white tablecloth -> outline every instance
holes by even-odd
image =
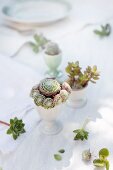
[[[113,170],[113,97],[113,80],[112,76],[113,68],[113,32],[110,37],[101,39],[93,33],[93,29],[98,28],[98,25],[89,25],[91,24],[106,23],[109,18],[109,23],[113,26],[112,22],[113,10],[113,0],[91,0],[93,1],[85,0],[77,0],[73,2],[73,10],[69,19],[46,28],[39,28],[36,30],[43,32],[45,35],[58,42],[63,51],[63,61],[60,67],[63,71],[68,61],[74,61],[79,60],[84,69],[88,65],[96,64],[101,73],[100,79],[96,85],[89,84],[87,92],[88,103],[83,109],[74,109],[70,108],[65,105],[62,113],[59,119],[61,120],[64,127],[62,132],[55,136],[46,136],[41,133],[38,125],[35,129],[12,153],[6,154],[0,154],[0,164],[4,170],[76,170],[80,170],[95,169],[91,162],[86,164],[82,161],[81,156],[82,151],[90,147],[96,156],[100,148],[107,147],[110,151],[110,169]],[[0,72],[0,85],[2,93],[3,93],[4,88],[9,87],[9,95],[11,98],[21,102],[21,99],[29,101],[28,92],[33,83],[44,77],[44,73],[46,69],[44,61],[41,53],[37,55],[34,54],[30,48],[24,48],[14,61],[9,60],[8,56],[9,56],[24,42],[32,38],[31,36],[27,37],[21,35],[16,32],[7,30],[2,27],[0,29],[0,53],[8,57],[4,59],[0,60],[0,68],[6,68],[6,72],[2,73]],[[78,128],[87,116],[91,116],[92,121],[88,124],[87,129],[90,133],[88,141],[81,142],[81,141],[73,142],[73,132],[74,128]],[[4,61],[5,60],[13,66],[13,69],[18,70],[18,77],[20,78],[20,82],[18,85],[16,79],[9,79],[8,74],[13,74]],[[55,161],[53,156],[60,148],[64,148],[66,151],[63,156],[63,160],[59,162]],[[0,107],[0,112],[4,111],[8,109],[7,102],[9,100],[2,95],[4,97],[0,103],[2,107]],[[14,62],[16,62],[19,61],[18,67],[16,69]],[[11,90],[15,90],[15,94],[13,97]],[[22,95],[15,95],[20,94],[20,90],[24,93]],[[6,86],[7,78],[9,82]],[[22,83],[21,79],[26,80]],[[24,88],[28,85],[27,90]],[[18,96],[17,100],[14,96]],[[6,103],[7,107],[3,107]]]

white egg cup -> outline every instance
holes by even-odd
[[[62,72],[59,70],[58,69],[59,65],[60,66],[62,59],[62,53],[60,53],[56,55],[52,55],[46,54],[44,51],[44,58],[45,62],[49,69],[46,73],[46,75],[49,75],[49,77],[53,77],[60,78],[62,76]]]
[[[42,108],[44,107],[38,106],[40,107],[36,106],[35,107],[40,116],[42,120],[42,122],[40,124],[40,130],[45,134],[49,135],[53,135],[57,134],[62,130],[62,126],[61,123],[56,120],[57,118],[57,117],[61,111],[61,105],[57,105],[59,106],[55,106],[54,108],[46,109]]]
[[[87,101],[86,94],[87,86],[81,89],[72,89],[72,91],[70,95],[68,100],[67,101],[67,105],[74,108],[80,108],[86,105]]]

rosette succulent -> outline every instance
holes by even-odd
[[[46,96],[52,96],[56,94],[60,91],[61,88],[59,83],[54,79],[45,79],[41,81],[39,85],[39,91]]]
[[[12,135],[13,139],[15,140],[22,134],[26,132],[24,128],[25,124],[23,123],[22,119],[18,119],[16,116],[14,119],[10,119],[10,123],[9,126],[10,126],[8,130],[7,129],[7,134],[10,135]]]
[[[48,42],[50,43],[47,43],[45,50],[45,53],[49,55],[59,55],[57,54],[61,53],[61,51],[59,47],[56,43],[52,42]]]
[[[68,98],[69,93],[65,90],[61,90],[60,92],[60,96],[61,96],[63,102],[65,102]]]
[[[64,102],[68,99],[69,94],[71,93],[71,89],[69,85],[68,84],[64,82],[65,83],[61,84],[55,79],[51,78],[47,78],[43,80],[37,85],[32,88],[30,95],[33,99],[35,104],[38,106],[40,106],[46,109],[52,108]]]

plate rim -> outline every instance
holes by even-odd
[[[4,11],[6,8],[11,8],[11,4],[7,5],[9,4],[3,6],[2,9],[2,14],[5,21],[6,19],[6,21],[18,24],[33,25],[39,25],[37,24],[42,25],[47,24],[55,22],[62,20],[68,16],[72,8],[71,3],[70,3],[65,0],[58,0],[60,1],[54,0],[46,0],[47,3],[47,1],[52,2],[56,2],[60,4],[61,4],[61,3],[65,5],[68,10],[67,11],[65,15],[61,17],[59,17],[56,19],[49,20],[45,21],[41,21],[43,22],[36,20],[38,21],[33,21],[29,20],[31,21],[18,19],[12,17],[12,16],[7,15]],[[33,2],[39,2],[34,0],[33,0]],[[16,2],[18,3],[24,3],[22,2]],[[17,3],[15,2],[14,4],[13,2],[13,5]],[[27,1],[31,2],[29,0]]]

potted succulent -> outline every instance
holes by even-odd
[[[46,73],[48,75],[50,76],[48,77],[53,77],[58,78],[56,77],[61,77],[62,74],[61,71],[58,70],[59,65],[61,64],[62,58],[62,53],[59,47],[56,43],[52,42],[48,42],[45,48],[44,52],[44,56],[45,62],[49,69]]]
[[[87,87],[89,82],[96,83],[96,80],[98,80],[100,75],[99,74],[98,69],[97,71],[97,66],[93,66],[93,67],[88,66],[85,70],[86,71],[82,71],[82,69],[79,65],[79,64],[78,60],[77,62],[73,63],[75,62],[68,63],[67,68],[66,66],[66,71],[68,74],[68,79],[67,81],[70,86],[71,86],[72,90],[72,92],[68,100],[68,105],[74,107],[81,107],[85,105],[87,100],[86,101],[86,97],[85,95]]]
[[[61,111],[62,103],[66,102],[66,101],[68,98],[71,91],[71,89],[69,85],[65,82],[62,84],[61,84],[55,79],[51,78],[47,78],[43,80],[39,83],[39,84],[33,87],[31,91],[31,96],[33,99],[35,106],[36,109],[40,115],[42,119],[41,128],[44,133],[50,135],[58,133],[62,128],[61,124],[60,123],[56,121],[56,119],[58,115]]]

